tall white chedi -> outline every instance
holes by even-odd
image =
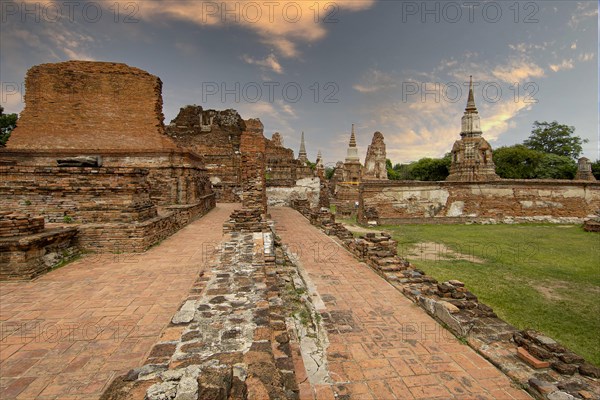
[[[352,124],[351,136],[350,139],[349,146],[347,150],[346,162],[360,162],[360,160],[358,154],[358,149],[356,143],[355,133],[354,128],[354,124]]]

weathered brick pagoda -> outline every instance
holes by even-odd
[[[3,209],[22,214],[43,216],[48,223],[72,223],[78,227],[78,246],[93,250],[143,251],[151,245],[173,233],[214,206],[215,201],[208,176],[198,154],[181,148],[165,134],[162,110],[162,84],[159,78],[139,69],[118,63],[77,61],[34,66],[27,73],[25,107],[6,147],[0,150],[0,204]]]

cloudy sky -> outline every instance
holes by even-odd
[[[263,121],[267,138],[279,130],[287,147],[298,150],[300,133],[304,130],[310,159],[314,159],[319,148],[328,164],[344,158],[352,122],[356,125],[357,140],[362,158],[375,130],[384,134],[389,156],[394,163],[444,155],[459,136],[460,120],[467,98],[466,82],[473,74],[476,100],[482,119],[484,135],[494,147],[519,143],[529,135],[533,121],[554,121],[575,126],[577,135],[590,140],[583,153],[593,160],[600,158],[598,124],[598,1],[382,1],[370,0],[304,1],[145,1],[105,0],[71,2],[46,0],[39,2],[2,0],[0,38],[0,79],[2,83],[2,104],[8,112],[20,112],[23,107],[20,93],[26,70],[33,65],[75,59],[122,62],[148,71],[162,78],[165,122],[169,122],[183,105],[196,104],[215,109],[236,108],[244,118],[258,117]]]

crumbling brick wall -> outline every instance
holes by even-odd
[[[386,154],[386,148],[383,135],[381,132],[375,132],[373,136],[371,144],[368,146],[362,178],[363,180],[376,179],[380,179],[387,180]]]
[[[279,186],[289,187],[294,186],[296,181],[296,168],[301,164],[295,159],[293,150],[284,147],[280,135],[276,132],[271,140],[265,138],[265,151],[266,173],[266,185],[269,187],[281,187]]]
[[[240,146],[240,150],[242,154],[242,191],[243,195],[242,202],[244,208],[259,208],[266,214],[267,201],[266,198],[265,157],[266,144],[263,134],[263,125],[259,119],[250,119],[246,121],[246,129],[242,134]]]
[[[245,122],[235,110],[231,109],[221,111],[213,110],[204,110],[200,105],[189,105],[182,108],[177,116],[166,128],[166,133],[180,146],[202,155],[203,161],[219,201],[226,202],[240,202],[242,159],[241,161],[240,145],[242,132],[246,129]]]
[[[394,224],[402,222],[462,222],[467,220],[488,219],[495,219],[499,220],[540,217],[540,216],[572,218],[584,218],[600,208],[600,183],[596,182],[556,180],[502,180],[482,183],[460,182],[364,182],[361,186],[358,219],[364,223],[376,216],[378,224]]]
[[[129,168],[71,168],[16,166],[0,166],[0,205],[1,209],[43,215],[48,222],[62,222],[66,219],[81,223],[110,221],[115,222],[127,222],[142,221],[157,216],[156,208],[149,198],[148,170]]]

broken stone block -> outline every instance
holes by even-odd
[[[177,313],[176,313],[172,319],[172,324],[181,324],[188,323],[192,321],[196,310],[197,302],[193,300],[187,300],[184,304]]]
[[[547,395],[547,399],[550,400],[576,400],[577,398],[568,393],[560,391],[556,391],[551,393]]]
[[[198,400],[198,382],[196,378],[188,377],[183,377],[179,382],[177,389],[177,394],[174,400]]]
[[[546,368],[550,366],[549,362],[541,361],[529,353],[526,349],[522,347],[518,347],[517,352],[517,356],[522,360],[532,367],[537,369]]]
[[[585,363],[579,366],[579,373],[582,375],[588,376],[596,379],[600,378],[600,368],[597,367],[589,363]]]
[[[557,387],[554,384],[547,382],[541,380],[536,378],[531,378],[528,382],[533,388],[543,395],[546,395],[554,392],[557,391]]]
[[[177,382],[171,381],[165,381],[167,382],[158,383],[153,385],[148,388],[145,399],[148,400],[170,400],[174,398],[176,394]]]
[[[573,375],[577,370],[578,369],[576,365],[569,364],[558,361],[551,364],[552,368],[558,372],[564,375]]]

